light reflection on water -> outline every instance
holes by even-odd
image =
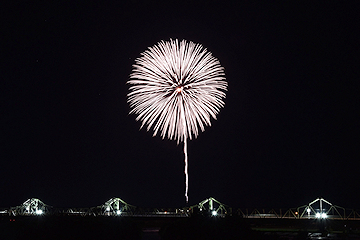
[[[319,239],[330,240],[346,239],[351,240],[360,240],[360,236],[358,235],[353,235],[349,234],[346,236],[344,236],[336,234],[328,233],[330,234],[325,234],[325,236],[321,233],[311,233],[310,235],[309,233],[308,239],[321,240]]]
[[[346,236],[339,234],[335,234],[331,233],[327,234],[319,233],[304,233],[304,236],[300,236],[301,234],[302,233],[286,232],[275,232],[277,233],[272,232],[268,232],[264,234],[265,238],[271,236],[271,235],[275,235],[278,237],[275,239],[292,240],[298,239],[315,240],[344,240],[342,239],[351,240],[360,240],[360,235],[354,234],[347,234]]]
[[[142,235],[142,240],[161,240],[159,233],[160,228],[144,228],[146,229],[142,229],[143,234]]]

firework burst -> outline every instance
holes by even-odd
[[[159,134],[164,139],[165,137],[171,140],[176,140],[178,144],[184,142],[186,188],[185,193],[186,200],[188,203],[188,170],[187,139],[192,139],[197,137],[200,131],[204,131],[206,126],[211,126],[211,118],[216,119],[216,116],[224,105],[223,99],[226,97],[227,85],[225,77],[224,69],[216,58],[200,44],[196,44],[190,41],[179,41],[170,39],[170,41],[161,41],[141,54],[135,61],[130,79],[127,83],[131,85],[127,97],[131,109],[129,114],[137,114],[136,120],[141,122],[141,128],[147,125],[147,132],[151,129],[154,131],[153,136]]]

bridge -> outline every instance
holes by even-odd
[[[32,216],[51,215],[74,216],[112,216],[153,217],[188,217],[194,214],[208,215],[210,217],[215,217],[238,216],[242,218],[259,218],[282,219],[319,219],[354,220],[360,220],[360,213],[353,209],[349,209],[333,204],[322,198],[318,198],[304,205],[297,207],[283,210],[281,209],[277,210],[273,209],[268,210],[262,209],[240,209],[233,210],[233,208],[219,201],[212,197],[206,199],[193,206],[173,209],[160,209],[158,208],[146,209],[129,204],[120,198],[115,197],[110,199],[101,205],[88,208],[57,208],[49,205],[36,198],[30,198],[20,205],[13,207],[0,209],[0,215],[17,216]]]

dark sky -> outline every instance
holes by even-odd
[[[112,197],[119,197],[133,205],[145,207],[185,207],[184,188],[184,159],[182,146],[139,129],[140,125],[129,112],[126,96],[129,88],[126,84],[135,59],[145,50],[159,41],[178,38],[190,40],[202,44],[217,57],[225,68],[227,80],[229,84],[225,108],[221,110],[217,120],[194,140],[189,142],[189,206],[211,196],[235,208],[285,208],[301,206],[319,197],[346,208],[360,208],[359,180],[360,141],[359,120],[359,41],[358,37],[359,9],[356,4],[327,1],[309,4],[284,1],[233,1],[237,3],[221,1],[181,1],[164,4],[136,1],[91,4],[87,1],[70,1],[66,3],[54,1],[24,1],[20,4],[14,3],[1,7],[1,128],[0,207],[16,206],[33,196],[54,207],[90,207],[100,205]]]

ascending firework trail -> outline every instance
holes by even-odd
[[[148,132],[152,127],[154,136],[159,132],[162,138],[175,139],[179,145],[181,141],[184,143],[185,165],[186,188],[185,192],[186,202],[188,202],[188,170],[187,139],[197,138],[199,130],[204,131],[206,126],[211,126],[211,117],[215,119],[220,110],[224,105],[223,99],[226,97],[227,85],[225,77],[224,69],[216,58],[201,45],[190,42],[184,40],[180,41],[170,39],[170,41],[161,41],[141,54],[135,61],[130,79],[127,83],[131,85],[127,97],[131,108],[130,112],[137,115],[136,120],[141,122],[141,128],[146,124]]]

